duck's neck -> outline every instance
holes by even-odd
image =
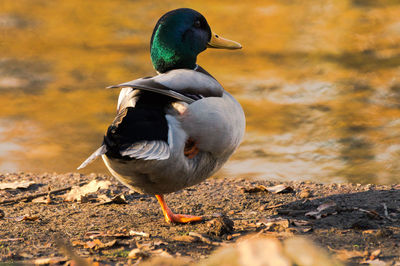
[[[157,72],[162,73],[169,71],[169,70],[186,68],[187,69],[193,69],[196,67],[196,63],[197,55],[195,54],[187,47],[181,42],[176,41],[179,40],[176,36],[169,34],[163,34],[163,32],[169,32],[164,30],[162,31],[160,30],[162,26],[161,24],[153,35],[151,43],[151,59],[154,67]]]

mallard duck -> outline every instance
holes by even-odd
[[[138,79],[110,87],[111,88],[121,88],[118,100],[116,117],[105,134],[103,143],[78,169],[83,168],[100,155],[111,174],[127,186],[137,192],[154,195],[160,203],[166,222],[171,223],[184,223],[201,221],[203,217],[188,215],[174,214],[168,207],[162,194],[174,192],[201,182],[212,175],[223,166],[239,145],[244,135],[245,127],[245,117],[241,105],[220,84],[216,79],[196,63],[198,54],[209,48],[241,49],[240,43],[225,39],[212,32],[206,19],[197,11],[186,8],[169,11],[159,19],[154,29],[150,42],[151,60],[158,75]]]

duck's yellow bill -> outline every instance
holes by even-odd
[[[213,32],[212,33],[211,40],[208,42],[207,47],[210,48],[229,49],[241,49],[242,47],[240,43],[227,39],[224,38]]]

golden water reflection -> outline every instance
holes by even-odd
[[[166,11],[183,6],[194,8],[205,15],[214,31],[243,44],[242,51],[207,51],[199,56],[199,63],[211,73],[240,100],[244,107],[247,119],[247,135],[240,149],[218,176],[256,177],[334,182],[348,181],[364,183],[381,183],[400,182],[400,57],[400,2],[394,0],[380,1],[358,0],[312,1],[278,0],[243,2],[221,1],[122,1],[89,1],[1,0],[0,8],[0,171],[71,172],[100,144],[103,133],[113,118],[118,91],[102,89],[109,85],[154,74],[149,57],[149,39],[156,20]],[[100,162],[95,162],[86,172],[107,172]]]

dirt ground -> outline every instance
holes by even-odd
[[[0,262],[17,262],[30,263],[35,262],[64,264],[71,259],[88,258],[93,262],[104,264],[133,263],[144,261],[149,257],[158,256],[181,258],[197,262],[209,257],[215,249],[233,243],[250,234],[266,235],[282,239],[296,235],[304,236],[312,240],[336,258],[350,265],[357,265],[370,259],[391,265],[400,265],[400,185],[320,184],[309,182],[286,182],[282,183],[259,180],[231,179],[210,179],[200,184],[165,196],[166,200],[171,209],[177,213],[205,216],[205,222],[183,225],[170,225],[164,221],[160,207],[154,197],[134,193],[111,177],[97,174],[83,175],[75,173],[61,174],[47,174],[18,173],[0,175],[0,183],[31,181],[27,188],[0,189]],[[93,180],[109,182],[107,187],[81,197],[80,201],[65,201],[70,186],[82,185]],[[19,198],[62,189],[66,189],[41,198]],[[119,197],[113,199],[116,195],[123,195],[126,199]],[[285,185],[281,187],[270,188],[276,185]]]

